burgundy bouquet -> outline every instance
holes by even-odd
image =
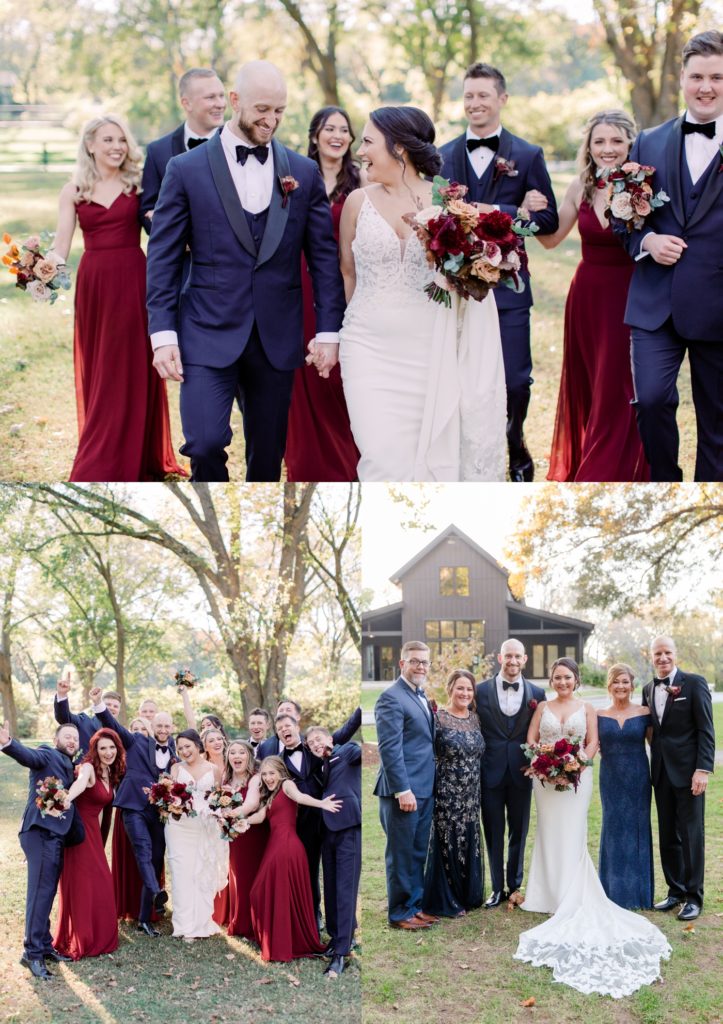
[[[670,201],[670,197],[662,190],[654,193],[650,181],[656,172],[654,167],[633,162],[627,162],[620,167],[602,168],[597,171],[597,188],[606,190],[606,206],[605,211],[614,232],[623,234],[641,229],[647,216],[655,209]]]
[[[543,785],[547,782],[554,785],[556,791],[565,791],[572,788],[576,791],[579,784],[582,768],[593,763],[580,753],[581,743],[580,738],[562,739],[553,744],[521,744],[522,750],[530,763],[528,767],[522,769],[525,775],[538,777]]]
[[[157,782],[153,784],[148,792],[149,803],[157,809],[162,823],[166,824],[171,818],[177,821],[184,817],[195,817],[197,812],[194,810],[192,801],[193,795],[192,788],[187,784],[176,781],[168,774],[161,774]]]
[[[5,232],[2,237],[4,243],[10,246],[1,261],[16,279],[16,287],[30,294],[34,301],[54,303],[57,299],[59,289],[70,289],[70,279],[65,265],[56,254],[51,251],[45,254],[41,251],[42,239],[40,235],[33,235],[18,245],[14,243],[11,236]]]
[[[185,687],[189,689],[198,684],[199,680],[187,667],[176,672],[174,676],[175,685]]]
[[[528,265],[522,237],[532,235],[537,229],[536,225],[525,226],[521,220],[515,220],[508,214],[498,211],[483,213],[473,204],[463,201],[468,187],[436,176],[434,181],[432,206],[405,217],[422,243],[429,264],[436,269],[435,279],[424,289],[431,300],[451,307],[451,290],[463,297],[482,301],[491,289],[502,283],[519,293],[524,287],[519,275]]]
[[[35,803],[39,810],[42,817],[48,816],[62,818],[67,809],[66,804],[68,793],[57,777],[50,776],[37,783]]]

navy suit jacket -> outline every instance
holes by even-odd
[[[671,315],[676,332],[686,339],[723,342],[723,251],[721,247],[723,232],[723,173],[717,172],[723,158],[716,153],[712,169],[695,185],[700,195],[691,215],[686,219],[681,170],[683,151],[682,116],[640,133],[632,149],[629,160],[656,167],[652,188],[657,193],[662,187],[671,200],[651,212],[641,230],[632,232],[625,240],[632,257],[639,253],[642,240],[649,231],[683,237],[688,247],[675,265],[661,266],[649,255],[636,262],[628,296],[625,321],[629,325],[651,331],[657,330]]]
[[[59,701],[55,696],[54,701],[54,716],[57,724],[72,724],[78,729],[81,749],[88,751],[91,737],[103,726],[98,717],[84,712],[77,714],[71,713],[68,699]]]
[[[342,806],[337,813],[322,812],[324,823],[328,831],[340,831],[347,828],[361,825],[361,747],[356,742],[334,747],[328,760],[328,774],[322,793],[323,797],[331,795],[343,801]]]
[[[75,809],[74,804],[59,817],[49,816],[43,817],[35,804],[37,783],[50,776],[57,777],[66,789],[70,788],[75,779],[74,765],[71,759],[55,747],[43,743],[35,749],[27,747],[13,739],[2,751],[21,765],[30,769],[28,796],[19,835],[35,827],[39,827],[62,836],[68,836],[75,819]],[[82,830],[82,824],[79,818],[72,831]],[[74,836],[74,842],[82,841],[82,834]]]
[[[146,217],[146,212],[154,210],[157,202],[162,182],[167,165],[171,158],[186,152],[184,137],[185,131],[185,123],[181,123],[176,129],[160,138],[151,142],[147,147],[142,179],[142,190],[140,198],[140,214],[143,226],[150,233],[153,222]]]
[[[548,209],[531,214],[531,220],[538,225],[540,234],[550,234],[555,232],[559,226],[556,202],[541,147],[532,144],[502,128],[499,147],[495,157],[514,161],[517,175],[513,177],[502,175],[495,182],[490,178],[489,185],[481,201],[498,206],[501,211],[515,217],[525,195],[530,189],[537,189],[548,198]],[[446,178],[469,186],[474,173],[467,155],[466,133],[441,147],[440,151],[444,161],[441,173]],[[494,294],[498,308],[530,307],[533,303],[528,273],[520,275],[525,285],[524,291],[519,294],[504,286],[495,289]]]
[[[382,692],[374,707],[380,765],[374,791],[374,795],[387,797],[410,789],[417,798],[433,797],[435,776],[434,747],[434,716],[428,713],[404,679],[400,677],[396,682]]]
[[[650,708],[653,733],[651,747],[651,771],[653,782],[657,784],[663,764],[673,786],[689,788],[694,770],[700,769],[710,772],[714,771],[715,739],[710,691],[706,680],[701,676],[677,670],[672,685],[680,687],[680,693],[676,697],[669,693],[662,721],[658,718],[652,692],[655,684],[651,681],[644,686],[642,696],[642,705]]]
[[[275,370],[290,371],[302,365],[304,356],[301,278],[301,256],[304,252],[312,276],[317,332],[337,332],[342,323],[345,301],[330,207],[317,163],[272,141],[275,180],[262,242],[257,250],[227,164],[220,135],[215,135],[205,144],[172,159],[167,166],[154,216],[147,253],[149,333],[174,329],[178,334],[183,363],[220,368],[229,366],[241,356],[255,322],[264,352]],[[300,183],[284,200],[278,178],[291,175]],[[184,285],[184,262],[187,245],[191,252],[191,272]]]
[[[342,745],[349,741],[361,726],[361,708],[357,707],[348,719],[332,735],[332,740],[335,745]],[[260,743],[256,756],[257,762],[268,756],[279,756],[283,746],[276,736],[271,736]]]
[[[535,709],[528,707],[531,701],[541,702],[547,699],[544,690],[523,678],[524,691],[521,705],[512,730],[508,732],[508,718],[501,710],[496,690],[496,676],[479,683],[476,688],[476,707],[486,745],[482,763],[482,786],[487,787],[500,786],[508,768],[515,786],[529,790],[533,781],[521,772],[528,764],[520,745],[525,743],[530,721]]]
[[[148,804],[148,795],[143,790],[157,781],[162,771],[157,767],[155,757],[156,740],[153,736],[148,737],[141,733],[132,733],[123,726],[106,709],[97,715],[105,726],[115,730],[120,737],[126,752],[126,772],[117,790],[113,806],[127,810],[142,811]],[[168,745],[171,758],[165,771],[170,772],[171,765],[177,760],[174,740],[169,736]]]

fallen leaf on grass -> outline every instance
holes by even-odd
[[[225,958],[228,960],[234,960],[235,958],[235,954],[231,953],[227,954],[225,954]]]
[[[260,979],[258,979],[254,982],[257,984],[262,985],[272,984],[272,979],[270,978],[264,978]]]
[[[190,985],[190,989],[193,990],[197,990],[200,986],[200,978],[195,978],[193,983]]]
[[[290,983],[296,987],[300,987],[301,983],[300,979],[293,974],[287,973],[286,976]]]
[[[535,997],[531,997],[523,1001],[519,1004],[523,1007],[532,1007],[536,1005]]]
[[[689,933],[694,933],[695,931],[695,927],[691,924],[689,925],[688,925],[684,928],[684,932]]]
[[[136,991],[135,987],[130,987],[126,989],[126,994],[130,994],[135,992]]]
[[[170,971],[163,972],[163,976],[169,977],[173,977],[173,970],[168,970]]]
[[[471,953],[475,953],[479,951],[483,947],[473,947],[468,950]]]
[[[459,961],[456,965],[459,969],[463,970],[467,970],[470,969],[469,965],[465,963]]]

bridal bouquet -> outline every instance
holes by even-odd
[[[238,809],[244,801],[240,790],[235,790],[230,786],[222,784],[211,790],[208,796],[208,807],[211,814],[219,825],[222,839],[230,842],[243,832],[241,825],[243,818],[239,815],[231,817],[230,813]]]
[[[484,300],[490,289],[502,284],[520,293],[524,286],[518,275],[528,266],[523,237],[532,235],[537,229],[537,225],[527,225],[500,211],[483,213],[473,204],[463,201],[468,187],[436,176],[433,185],[433,205],[405,218],[420,239],[428,261],[437,270],[434,279],[424,290],[431,300],[450,307],[452,290],[464,298]]]
[[[655,174],[655,167],[628,162],[619,167],[602,168],[597,171],[597,188],[606,190],[606,204],[605,211],[614,232],[625,234],[642,228],[646,217],[655,209],[670,201],[670,197],[662,190],[655,193],[650,182]]]
[[[199,680],[191,671],[190,669],[186,668],[176,672],[174,676],[175,685],[185,687],[189,689],[198,684]]]
[[[57,777],[51,776],[37,783],[35,802],[43,818],[47,816],[62,818],[67,808],[66,803],[68,792]]]
[[[149,803],[157,809],[162,823],[166,824],[171,818],[177,821],[184,817],[195,817],[197,813],[194,809],[192,801],[193,793],[190,785],[176,781],[169,774],[161,774],[157,782],[152,785],[148,791]]]
[[[19,245],[14,243],[11,236],[5,232],[3,242],[10,246],[1,261],[8,269],[9,273],[16,277],[16,286],[29,294],[34,301],[54,303],[57,299],[59,289],[70,289],[70,280],[66,266],[54,252],[48,251],[46,255],[41,251],[42,239],[39,235],[30,236]]]
[[[556,791],[565,791],[572,788],[576,791],[579,785],[582,768],[593,763],[580,753],[582,743],[579,738],[566,739],[562,738],[553,744],[521,744],[522,750],[530,763],[528,767],[522,769],[526,775],[538,777],[543,785],[547,782],[554,785]]]

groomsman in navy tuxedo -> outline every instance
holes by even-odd
[[[274,137],[286,107],[286,85],[280,71],[268,62],[256,61],[242,66],[230,95],[233,118],[206,143],[169,161],[154,214],[148,250],[148,313],[155,365],[161,378],[182,381],[180,407],[185,442],[180,451],[190,458],[193,481],[227,481],[227,447],[231,440],[230,414],[235,396],[241,400],[248,481],[279,481],[294,374],[304,359],[300,257],[305,254],[313,282],[317,328],[315,366],[324,377],[337,362],[338,338],[345,302],[329,203],[317,164],[278,143]],[[183,284],[183,269],[187,247],[191,253],[191,275]]]
[[[185,114],[185,121],[171,132],[150,143],[147,148],[142,180],[142,191],[140,199],[140,211],[144,228],[150,232],[153,212],[156,204],[167,165],[171,158],[203,144],[223,126],[226,103],[225,88],[212,68],[193,68],[183,74],[178,85],[180,102]]]
[[[632,328],[632,359],[638,425],[653,481],[681,481],[683,475],[678,463],[679,437],[676,419],[678,401],[677,378],[684,355],[688,353],[697,426],[696,481],[721,481],[723,477],[723,265],[721,241],[723,231],[723,32],[708,31],[694,37],[684,46],[680,79],[686,110],[682,116],[640,133],[629,159],[656,168],[653,191],[665,190],[671,200],[650,213],[641,230],[632,232],[627,238],[628,251],[637,261],[628,296],[626,321]]]
[[[653,640],[651,651],[654,679],[643,688],[642,703],[651,710],[650,719],[653,731],[651,746],[651,772],[658,815],[660,857],[668,889],[668,896],[654,908],[666,912],[682,904],[677,916],[682,921],[692,921],[700,915],[704,890],[704,806],[708,777],[714,770],[715,740],[710,689],[702,676],[681,671],[676,664],[677,655],[675,643],[670,637],[660,636]]]
[[[50,980],[54,977],[47,969],[46,960],[59,962],[73,959],[53,949],[50,928],[50,915],[62,868],[64,847],[84,840],[84,829],[72,803],[60,817],[41,814],[35,803],[37,784],[50,776],[57,778],[65,789],[69,789],[74,780],[73,758],[78,752],[79,740],[77,727],[70,725],[61,725],[56,728],[54,746],[43,744],[33,750],[11,738],[7,722],[0,730],[0,750],[19,764],[30,769],[28,797],[19,834],[21,847],[27,862],[27,886],[24,951],[20,962],[38,979]]]
[[[117,721],[102,702],[100,688],[95,688],[91,693],[91,699],[101,702],[94,706],[94,711],[104,726],[117,732],[126,750],[126,772],[116,793],[114,806],[122,811],[123,825],[134,852],[142,884],[137,928],[151,938],[160,934],[151,924],[152,909],[161,912],[168,898],[159,881],[163,868],[165,849],[164,827],[155,808],[149,804],[147,790],[156,782],[161,774],[169,771],[176,758],[171,716],[165,712],[156,712],[151,725],[151,736],[130,732]]]
[[[282,756],[284,748],[284,743],[278,736],[276,732],[276,724],[283,716],[289,716],[300,726],[302,714],[302,708],[297,702],[289,699],[285,699],[278,703],[275,721],[274,735],[260,742],[256,751],[257,760],[270,756]],[[332,734],[333,744],[340,745],[350,741],[361,726],[361,708],[357,707],[347,720]],[[303,734],[301,734],[301,741],[305,740]]]
[[[508,98],[504,75],[494,66],[475,62],[466,70],[463,88],[464,110],[468,120],[467,132],[440,148],[444,161],[441,174],[445,177],[468,186],[467,201],[479,203],[484,213],[498,209],[515,217],[520,207],[528,210],[530,219],[538,226],[541,235],[554,233],[558,227],[557,208],[542,149],[512,134],[501,125],[501,114]],[[507,430],[510,477],[515,482],[532,481],[534,474],[534,464],[525,442],[523,429],[531,397],[532,361],[530,338],[530,311],[533,301],[528,274],[522,276],[524,290],[518,294],[505,287],[495,288],[494,293],[499,315],[507,391]],[[535,193],[534,205],[530,205],[530,193]]]
[[[72,724],[78,729],[81,751],[88,752],[91,736],[103,726],[95,714],[90,715],[85,712],[71,713],[69,703],[69,694],[71,687],[70,673],[57,681],[56,693],[54,700],[54,716],[57,724]],[[106,706],[117,720],[121,709],[121,699],[119,694],[114,691],[106,691],[102,696]]]
[[[321,762],[322,798],[332,796],[343,801],[340,811],[335,814],[323,811],[322,863],[324,884],[324,896],[327,931],[331,937],[331,961],[324,973],[336,978],[344,971],[345,957],[350,954],[356,922],[356,909],[361,867],[361,747],[356,743],[334,744],[331,733],[322,727],[312,727],[307,734],[307,743],[311,751]]]
[[[502,644],[498,658],[500,669],[497,675],[478,683],[476,690],[476,707],[486,745],[482,763],[481,784],[481,805],[483,826],[490,870],[492,891],[485,904],[486,909],[496,907],[522,885],[525,845],[529,825],[532,787],[532,780],[524,775],[522,769],[528,765],[520,746],[525,742],[530,720],[538,703],[546,699],[544,691],[524,678],[523,671],[527,658],[524,647],[518,640],[508,639]],[[505,874],[504,853],[505,830],[509,839]]]
[[[422,911],[422,902],[425,864],[433,812],[435,771],[434,752],[434,716],[424,690],[430,664],[430,649],[422,642],[410,641],[402,647],[399,678],[379,696],[374,707],[380,763],[374,794],[379,797],[380,820],[386,836],[385,860],[388,901],[388,919],[391,927],[414,930],[430,927],[439,919]]]

